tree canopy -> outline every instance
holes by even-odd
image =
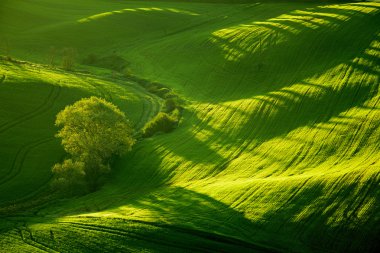
[[[110,165],[113,157],[124,153],[130,151],[135,141],[133,137],[133,131],[124,113],[113,104],[101,98],[95,97],[81,99],[72,105],[67,106],[65,109],[58,113],[55,124],[61,128],[56,136],[62,139],[62,144],[66,152],[72,157],[70,162],[65,162],[60,165],[56,165],[53,171],[56,175],[56,182],[62,181],[68,175],[72,176],[74,173],[68,173],[65,168],[71,171],[78,171],[74,175],[82,175],[87,184],[90,191],[94,191],[98,188],[101,177],[105,174],[110,171]],[[72,182],[76,180],[66,179]],[[74,170],[73,167],[78,167]]]

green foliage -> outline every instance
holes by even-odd
[[[151,120],[143,127],[142,132],[143,137],[150,137],[157,133],[166,133],[170,132],[177,127],[178,123],[178,120],[170,115],[164,112],[160,112]]]
[[[172,97],[165,99],[164,104],[164,106],[165,112],[170,113],[177,109],[180,113],[182,110],[182,108],[181,103],[178,98],[179,97]]]
[[[54,66],[55,62],[56,55],[57,53],[57,49],[53,46],[49,48],[47,57],[47,61],[50,66]]]
[[[83,59],[82,63],[86,65],[94,66],[113,70],[118,71],[123,71],[128,66],[128,62],[123,58],[120,56],[113,54],[114,55],[104,56],[98,56],[94,54],[89,54],[88,56]]]
[[[66,168],[70,168],[76,165],[83,164],[83,168],[81,167],[76,169],[84,172],[84,177],[91,192],[98,188],[102,176],[110,171],[110,165],[113,157],[124,153],[130,151],[135,141],[132,135],[132,129],[124,113],[119,110],[115,105],[103,99],[96,97],[91,97],[82,99],[67,107],[57,115],[56,122],[56,126],[61,128],[56,136],[62,139],[62,144],[65,150],[76,162],[68,162],[67,166],[59,167],[52,171],[62,175],[61,169]]]
[[[71,48],[64,48],[62,52],[62,68],[66,70],[73,70],[73,69],[75,62],[75,56],[76,54],[75,49]],[[52,55],[50,58],[52,62],[54,61],[54,57]]]
[[[14,201],[27,198],[29,203],[30,197],[40,192],[42,187],[50,188],[47,183],[51,178],[51,169],[55,163],[62,162],[65,153],[60,144],[60,140],[53,138],[57,131],[53,123],[58,112],[68,105],[84,97],[88,97],[95,94],[100,94],[94,88],[94,84],[103,91],[113,97],[113,101],[126,113],[130,119],[142,126],[149,118],[149,114],[142,115],[147,109],[140,105],[145,104],[154,105],[148,109],[156,112],[159,108],[158,99],[154,97],[150,100],[145,99],[151,95],[136,85],[126,85],[104,79],[98,76],[94,76],[90,79],[74,73],[67,73],[59,69],[46,68],[46,66],[28,62],[17,59],[7,60],[5,56],[0,56],[0,113],[2,117],[0,124],[1,143],[0,148],[0,163],[2,170],[0,178],[0,192],[8,194],[0,194],[0,206],[5,203],[9,203],[13,205]],[[120,97],[133,92],[139,96],[120,99]],[[43,59],[46,61],[46,51]],[[51,193],[50,189],[46,192]]]
[[[80,161],[74,161],[71,159],[66,159],[61,163],[55,164],[52,171],[55,176],[52,183],[53,188],[61,191],[66,194],[71,195],[82,192],[84,188],[85,182],[85,166],[84,162]]]
[[[131,73],[130,69],[124,69],[124,77],[137,83],[142,86],[148,91],[164,99],[175,98],[178,102],[179,100],[178,95],[177,95],[168,87],[160,83],[151,81],[143,78],[141,78]]]

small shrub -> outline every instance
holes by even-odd
[[[177,125],[180,120],[182,115],[182,112],[183,108],[179,106],[175,108],[170,114],[171,117],[176,120],[177,123]]]
[[[83,193],[83,189],[85,188],[85,181],[84,162],[74,161],[72,159],[68,159],[61,163],[55,164],[52,170],[54,177],[52,184],[53,189],[60,191],[60,192],[71,196],[79,193]]]
[[[163,84],[156,82],[150,82],[151,85],[156,87],[157,89],[168,88],[163,85]]]
[[[142,132],[142,136],[145,137],[150,137],[157,133],[166,133],[170,132],[176,128],[178,124],[178,122],[175,118],[164,112],[161,112],[158,114],[143,127]]]
[[[55,62],[55,61],[57,50],[54,46],[53,46],[49,48],[47,60],[48,60],[48,64],[51,66],[54,66]]]
[[[155,86],[150,85],[149,83],[145,84],[146,83],[142,82],[143,85],[147,90],[149,92],[157,95],[159,93],[159,89]]]
[[[88,65],[95,65],[98,61],[98,57],[94,54],[90,54],[85,58],[83,60],[83,64]]]
[[[101,57],[100,65],[101,67],[106,68],[117,71],[119,71],[119,72],[123,70],[128,66],[128,62],[123,58],[117,55],[109,55],[111,56],[106,56],[102,58]]]
[[[173,110],[177,108],[177,101],[173,98],[168,98],[170,99],[166,99],[164,105],[165,108],[165,112],[169,113],[173,111]]]
[[[90,54],[85,58],[84,58],[82,62],[83,64],[98,67],[112,70],[120,72],[124,70],[128,67],[129,63],[123,58],[121,56],[115,55],[103,56],[101,57],[94,54]]]
[[[70,70],[69,71],[73,69],[75,62],[75,50],[72,48],[65,48],[62,52],[62,65],[63,69],[68,70]]]
[[[179,102],[178,96],[172,91],[170,89],[170,92],[166,93],[163,98],[166,99],[174,99],[178,101]]]
[[[164,98],[166,95],[167,94],[171,92],[171,90],[167,88],[161,88],[159,89],[158,90],[158,96]]]
[[[171,90],[165,87],[161,87],[154,84],[150,84],[146,85],[146,88],[149,92],[154,94],[162,98],[165,98],[166,94],[170,93],[171,91]]]

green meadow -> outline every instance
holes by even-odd
[[[44,0],[0,1],[0,252],[376,252],[380,247],[380,2],[285,1],[214,1]],[[52,166],[65,158],[66,154],[55,135],[58,129],[54,124],[58,112],[82,98],[98,96],[118,106],[127,116],[136,132],[165,108],[165,98],[161,93],[165,88],[181,100],[182,111],[178,126],[170,133],[157,134],[147,138],[138,137],[132,150],[114,161],[111,172],[100,189],[89,194],[71,197],[60,197],[51,190]],[[72,53],[73,68],[63,67],[62,62],[68,49]],[[160,84],[160,89],[153,89],[145,84]]]

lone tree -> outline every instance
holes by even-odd
[[[55,181],[58,185],[70,190],[71,193],[73,188],[78,187],[83,181],[87,186],[89,191],[93,191],[97,190],[104,175],[110,171],[110,165],[114,157],[130,151],[135,141],[133,137],[133,131],[125,114],[118,109],[115,105],[103,99],[96,97],[92,97],[82,99],[73,104],[66,107],[65,109],[58,113],[55,124],[61,128],[56,136],[62,139],[62,144],[66,152],[71,155],[71,159],[66,160],[61,164],[57,164],[52,168],[55,175]]]

